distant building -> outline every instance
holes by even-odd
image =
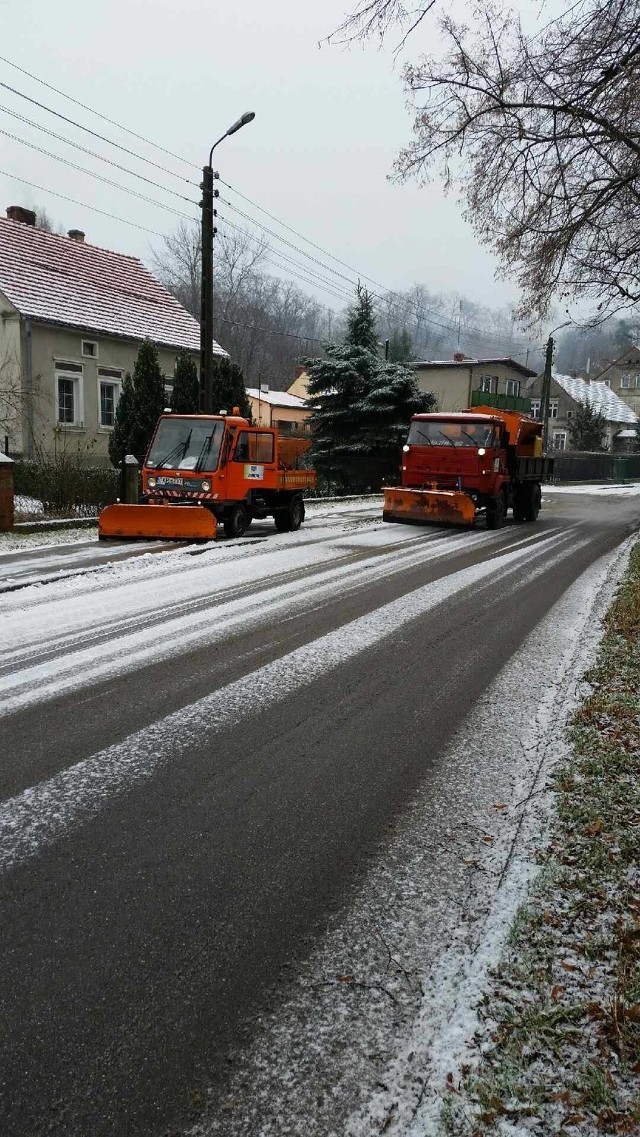
[[[305,403],[304,399],[290,393],[270,390],[265,391],[247,387],[247,395],[251,404],[253,421],[258,425],[276,427],[281,435],[304,433],[308,432],[309,426],[308,420],[310,412]]]
[[[83,232],[72,229],[66,237],[36,227],[34,211],[12,206],[0,221],[0,418],[13,455],[32,455],[35,444],[48,450],[61,445],[80,449],[93,462],[108,463],[108,438],[112,429],[124,374],[132,371],[141,341],[147,337],[155,342],[170,393],[177,351],[186,349],[199,359],[200,331],[196,321],[138,259],[87,244]],[[216,355],[226,354],[218,344],[213,344]]]
[[[596,377],[597,381],[606,384],[636,415],[640,415],[640,348],[631,344],[628,349],[617,359],[604,368]]]
[[[606,383],[553,372],[551,381],[548,426],[549,447],[556,450],[570,449],[570,425],[580,405],[588,404],[603,415],[606,421],[604,443],[607,449],[622,451],[632,448],[635,442],[635,430],[639,417]],[[531,412],[536,418],[540,417],[543,378],[540,374],[523,393],[531,399]]]
[[[468,358],[457,352],[451,360],[421,361],[413,362],[407,365],[414,371],[421,390],[433,393],[436,399],[438,409],[444,411],[459,411],[471,406],[473,392],[477,391],[514,397],[523,396],[525,383],[536,375],[536,371],[509,357]]]

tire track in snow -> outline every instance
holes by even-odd
[[[176,759],[192,745],[209,741],[245,718],[266,712],[270,707],[398,631],[403,626],[415,620],[469,588],[502,587],[505,596],[532,582],[576,549],[588,544],[588,538],[575,542],[570,534],[564,533],[538,542],[533,551],[527,542],[520,547],[425,585],[291,652],[182,709],[5,802],[0,808],[0,869],[6,871],[61,837],[71,827],[84,823],[133,785],[149,779],[165,764]],[[527,572],[522,573],[523,562],[527,562]]]

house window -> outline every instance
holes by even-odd
[[[83,426],[82,385],[82,365],[71,363],[55,363],[55,382],[57,406],[57,420],[58,424]]]
[[[480,376],[479,387],[479,392],[494,393],[497,391],[497,376],[485,375]]]
[[[531,417],[538,419],[540,416],[541,400],[537,399],[531,401]]]
[[[123,373],[121,369],[104,367],[98,369],[99,424],[100,427],[109,429],[113,427],[115,422],[115,414],[120,396]]]
[[[566,446],[567,436],[566,432],[561,432],[557,431],[553,433],[553,449],[558,450],[565,450]]]
[[[630,373],[626,372],[621,375],[621,380],[620,385],[622,389],[627,389],[631,387],[631,377]]]
[[[97,358],[98,354],[98,345],[96,341],[82,340],[82,356],[88,357]]]
[[[611,384],[611,381],[607,379],[606,379],[604,380],[603,381],[604,385],[610,388]]]
[[[567,411],[567,420],[572,420],[574,416],[574,411],[570,409],[570,410]]]
[[[550,399],[549,404],[549,418],[558,418],[558,399]]]
[[[507,396],[519,396],[520,390],[520,381],[511,379],[506,379],[506,392]]]

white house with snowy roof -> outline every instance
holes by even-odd
[[[34,211],[12,206],[0,221],[0,450],[7,435],[12,456],[32,456],[35,447],[64,446],[85,455],[89,462],[108,463],[108,442],[125,373],[132,370],[140,343],[147,337],[157,345],[161,368],[170,387],[178,350],[186,349],[199,359],[200,332],[198,323],[137,258],[90,245],[81,231],[72,229],[65,237],[36,227]],[[227,355],[215,342],[214,354]]]
[[[635,442],[638,416],[605,382],[591,380],[572,375],[566,375],[553,371],[551,380],[548,434],[550,445],[553,449],[562,450],[570,448],[570,427],[578,406],[588,404],[606,419],[605,444],[610,451],[621,451],[632,449]],[[528,384],[523,394],[531,399],[531,411],[536,418],[540,416],[542,388],[541,374]]]

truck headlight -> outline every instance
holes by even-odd
[[[403,447],[403,452],[408,453],[410,450],[410,446],[407,444],[406,443]]]
[[[478,456],[484,456],[486,452],[485,448],[479,448],[477,452],[478,454]]]
[[[147,481],[149,488],[153,488],[157,485],[156,484],[157,481],[155,477],[149,477]]]
[[[201,486],[202,490],[206,492],[210,491],[211,487],[211,485],[210,481],[206,480],[204,480],[201,484]]]

